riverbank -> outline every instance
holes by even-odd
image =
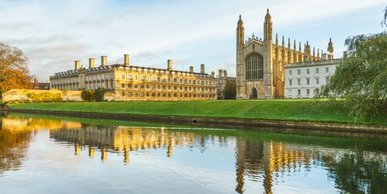
[[[376,118],[366,121],[361,121],[357,123],[340,108],[342,101],[338,101],[334,102],[325,100],[303,100],[253,100],[231,101],[195,101],[161,102],[105,102],[95,103],[91,102],[57,103],[39,103],[15,104],[10,106],[11,111],[16,112],[40,114],[49,114],[61,116],[75,116],[91,118],[150,121],[188,123],[201,123],[211,125],[228,125],[236,127],[251,127],[262,126],[286,128],[309,128],[334,131],[338,130],[347,132],[360,131],[368,132],[385,133],[387,129],[387,117]]]

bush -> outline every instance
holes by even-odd
[[[33,101],[31,102],[61,102],[63,101],[62,97],[60,93],[51,93],[47,92],[45,93],[38,94],[34,93],[28,93],[27,96],[29,98]]]
[[[98,89],[94,91],[92,90],[83,90],[81,93],[81,98],[85,101],[89,102],[93,102],[98,101],[96,102],[104,101],[104,95],[106,92],[106,90],[102,88],[98,88]]]
[[[94,94],[95,93],[91,90],[83,90],[81,93],[81,98],[85,101],[90,102],[95,101]]]

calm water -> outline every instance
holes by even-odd
[[[266,133],[254,131],[192,128],[145,123],[128,123],[113,121],[67,119],[29,117],[18,115],[10,115],[6,118],[1,118],[0,141],[0,193],[209,193],[359,193],[384,193],[387,189],[387,146],[386,139],[371,139],[307,136],[278,133]]]

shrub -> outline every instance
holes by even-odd
[[[91,102],[98,101],[96,102],[104,101],[104,95],[106,92],[106,90],[102,88],[97,88],[99,89],[92,91],[94,90],[83,90],[81,93],[81,97],[84,101]]]
[[[29,93],[28,92],[27,97],[31,99],[32,102],[59,102],[63,101],[62,97],[60,93],[52,93],[46,92],[44,93],[39,94],[33,93]]]

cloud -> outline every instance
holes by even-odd
[[[132,62],[138,65],[150,65],[164,68],[166,59],[172,58],[175,64],[181,64],[188,65],[205,63],[208,70],[215,70],[219,68],[228,68],[231,75],[234,74],[235,50],[235,31],[238,14],[242,14],[245,24],[246,36],[255,31],[258,36],[262,35],[263,18],[266,12],[266,8],[270,8],[274,23],[274,32],[280,32],[298,40],[318,43],[335,34],[348,33],[343,31],[338,33],[335,26],[344,26],[335,19],[345,15],[357,15],[362,14],[366,18],[370,15],[361,11],[371,7],[380,7],[386,3],[381,0],[364,1],[360,0],[344,0],[340,1],[332,0],[258,1],[254,0],[234,1],[217,0],[209,1],[200,0],[194,1],[141,1],[67,0],[51,1],[47,0],[0,1],[0,41],[16,46],[23,50],[30,59],[30,70],[41,80],[45,80],[56,71],[65,71],[73,68],[72,62],[77,59],[86,62],[89,57],[97,58],[102,55],[107,55],[110,62],[115,63],[122,61],[124,53],[130,53]],[[330,20],[331,34],[322,34],[318,36],[313,36],[302,27],[310,26],[317,21]],[[303,29],[303,32],[291,31],[295,29]]]

